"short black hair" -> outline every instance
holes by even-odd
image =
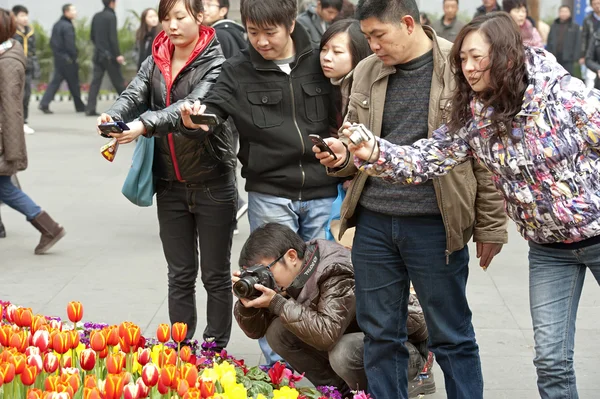
[[[456,1],[458,6],[459,3],[459,0],[443,0],[443,4],[447,1]]]
[[[349,47],[352,59],[352,69],[354,69],[358,63],[371,54],[372,52],[366,38],[360,29],[360,25],[358,21],[354,19],[344,19],[335,22],[325,31],[321,39],[320,45],[320,49],[322,49],[332,37],[340,33],[347,32],[349,39]]]
[[[244,27],[250,22],[262,27],[273,25],[283,25],[289,30],[292,26],[297,15],[297,4],[296,0],[243,0],[241,3],[241,16]]]
[[[338,9],[336,10],[341,11],[343,6],[343,0],[319,0],[322,9],[333,8]]]
[[[528,10],[527,0],[507,0],[503,1],[503,10],[508,13],[512,10],[516,8],[519,8],[524,7]]]
[[[63,15],[74,5],[70,3],[69,3],[62,5],[62,11]]]
[[[15,5],[12,9],[12,11],[15,16],[21,13],[29,14],[28,10],[25,6],[21,5]]]
[[[562,8],[567,8],[571,13],[572,11],[572,10],[570,6],[568,5],[564,5],[564,4],[560,6],[559,9],[560,10]]]
[[[239,258],[239,267],[250,267],[260,263],[264,259],[277,259],[291,249],[295,249],[301,259],[303,258],[306,250],[306,244],[299,235],[288,227],[277,223],[269,223],[255,229],[250,235],[242,249]]]
[[[102,0],[102,2],[105,7],[109,7],[110,4],[116,0]]]
[[[229,0],[218,0],[219,4],[219,7],[222,8],[226,7],[228,10],[228,12],[230,8],[230,4]],[[228,14],[227,12],[224,16],[224,19],[226,19],[228,18]]]
[[[356,18],[360,21],[374,17],[385,22],[398,23],[403,17],[408,15],[412,17],[416,24],[420,24],[420,15],[418,7],[415,0],[360,0],[357,5]]]

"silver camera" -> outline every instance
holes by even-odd
[[[347,128],[353,133],[349,136],[349,140],[355,145],[359,145],[364,142],[368,142],[371,138],[371,133],[363,124],[359,124],[353,123],[351,127]]]

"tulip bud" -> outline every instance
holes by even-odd
[[[195,386],[196,381],[198,377],[198,370],[195,365],[193,365],[189,363],[185,363],[181,365],[180,374],[181,374],[181,378],[186,380],[187,381],[189,386]]]
[[[76,323],[82,320],[83,314],[83,307],[81,303],[80,302],[72,301],[67,306],[67,314],[69,319],[72,323]]]
[[[27,399],[42,399],[43,397],[43,391],[39,389],[35,388],[29,388],[27,392]]]
[[[85,387],[83,391],[83,399],[101,399],[101,395],[99,390],[95,387],[89,388],[91,387]]]
[[[138,387],[138,397],[141,398],[147,398],[150,392],[150,388],[144,383],[142,378],[138,378],[136,382],[136,383]]]
[[[80,336],[78,331],[76,330],[71,330],[70,332],[69,330],[70,338],[70,349],[76,349],[78,346],[80,342]]]
[[[49,345],[50,338],[50,334],[48,331],[44,330],[38,330],[33,334],[32,344],[38,348],[41,352],[45,352],[48,349]]]
[[[82,351],[81,350],[80,357],[80,366],[83,370],[87,371],[91,371],[94,367],[96,363],[96,353],[93,349],[89,348]]]
[[[10,335],[11,336],[12,335],[12,331],[9,325],[0,325],[0,346],[4,346],[5,347],[9,346]]]
[[[124,341],[126,342],[128,346],[133,347],[135,347],[140,339],[141,333],[140,327],[132,324],[125,329],[125,333],[123,337]]]
[[[31,325],[31,329],[32,333],[34,333],[44,326],[47,325],[47,321],[44,315],[34,315],[32,321]]]
[[[157,366],[151,363],[149,363],[143,366],[142,373],[142,379],[145,384],[149,387],[154,387],[158,383],[159,379],[159,372]]]
[[[151,352],[150,348],[138,348],[137,355],[137,360],[139,364],[143,366],[147,364],[151,359]]]
[[[168,393],[170,389],[170,386],[166,386],[165,383],[164,385],[161,379],[158,380],[157,388],[158,392],[162,395],[164,395]]]
[[[25,355],[28,357],[35,355],[36,355],[40,356],[41,354],[40,349],[34,346],[28,346],[25,351]]]
[[[15,367],[15,373],[18,375],[22,373],[27,363],[27,359],[25,355],[18,353],[13,356],[13,363]]]
[[[12,334],[9,341],[9,346],[16,349],[16,350],[20,352],[24,352],[27,347],[27,346],[29,339],[28,331],[22,330],[20,331]]]
[[[26,365],[23,371],[20,376],[21,378],[22,383],[26,386],[30,386],[34,384],[38,374],[38,370],[34,364],[34,366],[30,366]]]
[[[177,385],[177,392],[179,396],[184,396],[187,391],[188,391],[189,387],[190,387],[188,382],[184,379],[181,379]]]
[[[187,324],[183,323],[174,323],[172,327],[172,331],[171,334],[174,341],[178,343],[182,342],[186,338],[187,332]]]
[[[173,383],[175,379],[177,374],[177,370],[175,366],[170,364],[167,364],[160,370],[161,382],[166,386],[170,387]]]
[[[38,354],[34,354],[28,357],[27,358],[27,364],[31,366],[36,366],[37,370],[39,374],[43,369],[43,362],[42,357]]]
[[[124,395],[124,399],[138,399],[139,397],[139,388],[137,384],[133,383],[128,383],[124,388],[123,393]]]
[[[53,373],[58,369],[59,363],[58,357],[53,353],[49,353],[45,355],[43,362],[43,367],[45,372],[49,374]]]
[[[98,330],[92,330],[90,334],[90,346],[94,351],[99,352],[103,351],[107,346],[107,340],[105,334]]]
[[[64,354],[70,349],[69,346],[70,335],[69,332],[63,332],[61,331],[54,335],[52,342],[52,344],[54,351],[60,354]]]
[[[48,322],[48,325],[49,323],[51,329],[56,329],[54,330],[62,331],[62,324],[59,320],[53,319]]]
[[[14,380],[16,374],[15,372],[15,368],[14,364],[10,363],[0,363],[0,375],[2,378],[4,384],[8,384]]]
[[[33,315],[31,308],[18,308],[16,309],[15,318],[15,324],[20,327],[25,327],[30,328],[32,323]]]
[[[159,342],[164,343],[168,342],[170,339],[170,327],[166,324],[159,324],[158,328],[157,329],[157,338]]]
[[[107,327],[107,337],[106,335],[107,340],[107,344],[110,346],[115,346],[119,344],[119,331],[117,326],[110,326],[112,327]]]
[[[89,374],[85,376],[84,383],[84,387],[90,388],[94,388],[97,387],[97,383],[96,378],[93,374]]]
[[[106,379],[104,388],[105,390],[105,399],[120,399],[123,393],[124,385],[124,379],[122,374],[108,374]]]
[[[121,352],[117,352],[119,353],[109,354],[106,360],[106,368],[109,374],[120,374],[123,369],[125,365],[125,355]]]
[[[6,314],[6,320],[10,323],[12,324],[16,322],[15,321],[16,311],[18,307],[12,303],[5,308]]]
[[[44,389],[47,391],[56,391],[60,382],[60,377],[56,375],[51,375],[47,376],[45,381],[44,384]]]
[[[190,347],[188,346],[184,346],[180,349],[179,356],[183,362],[189,363],[189,361],[192,355],[192,351]]]
[[[201,397],[204,398],[211,398],[214,396],[215,390],[215,385],[214,381],[209,379],[202,378],[199,380],[200,384],[200,389]]]

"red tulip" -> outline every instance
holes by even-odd
[[[41,352],[45,352],[48,349],[50,341],[50,334],[48,331],[44,330],[37,330],[34,334],[32,340],[32,344],[38,348]]]
[[[174,341],[178,343],[182,342],[186,338],[187,332],[187,324],[183,323],[174,323],[172,327],[172,331],[171,334]]]
[[[158,383],[159,379],[159,373],[158,369],[154,364],[150,363],[149,363],[144,366],[143,365],[142,374],[142,379],[145,384],[149,387],[153,387]]]
[[[169,387],[172,385],[176,378],[177,374],[177,370],[175,366],[170,364],[167,364],[161,369],[160,374],[161,377],[160,380],[165,386]]]
[[[92,330],[90,334],[90,347],[95,351],[100,352],[104,350],[107,346],[107,340],[105,334],[98,330]]]
[[[143,366],[147,364],[151,359],[151,352],[150,348],[138,348],[137,355],[137,360],[139,364]]]
[[[9,304],[6,308],[6,320],[10,323],[15,323],[16,311],[18,307],[17,306],[13,304]]]
[[[158,328],[157,329],[157,338],[159,342],[164,343],[168,342],[170,339],[170,329],[169,325],[165,324],[159,324]]]
[[[34,366],[35,366],[39,374],[43,369],[43,364],[42,357],[39,355],[35,354],[28,357],[27,358],[27,365]]]
[[[106,347],[106,348],[98,353],[98,355],[101,359],[105,359],[107,357],[108,353],[108,347]]]
[[[108,374],[105,383],[105,399],[120,399],[123,393],[125,379],[123,374]]]
[[[71,301],[67,306],[67,314],[69,319],[72,323],[76,323],[82,320],[83,316],[83,307],[81,303],[76,301]]]
[[[95,387],[91,388],[89,387],[85,387],[83,391],[83,399],[101,399],[101,395],[99,390]]]
[[[196,381],[198,377],[198,370],[195,365],[193,365],[189,363],[185,363],[181,365],[181,378],[187,381],[189,386],[195,386]]]
[[[201,397],[204,399],[213,397],[215,392],[215,384],[213,380],[201,378],[199,381],[200,385],[200,388],[199,386]]]
[[[15,368],[14,364],[10,363],[1,363],[0,366],[0,375],[2,378],[4,384],[8,384],[8,383],[12,382],[15,377],[16,373],[15,372]]]
[[[124,399],[138,399],[139,397],[139,388],[137,384],[133,383],[129,383],[124,387],[123,391]]]
[[[26,386],[30,386],[35,383],[38,373],[38,369],[34,366],[30,366],[26,365],[23,371],[20,376],[22,383]]]
[[[144,383],[142,378],[138,378],[136,382],[136,384],[138,387],[138,397],[141,398],[147,398],[149,394],[150,390],[150,388]]]
[[[45,355],[43,362],[43,367],[45,372],[49,374],[53,373],[58,369],[59,363],[58,357],[53,353],[49,353]]]
[[[96,353],[93,349],[89,348],[84,350],[80,353],[80,365],[83,370],[87,371],[91,371],[94,367],[96,363]]]
[[[27,392],[27,399],[42,399],[43,395],[43,393],[40,389],[34,388],[29,388]]]
[[[109,374],[118,374],[122,371],[125,366],[125,359],[126,361],[125,355],[121,352],[119,352],[114,354],[110,354],[106,359],[106,368]]]
[[[119,344],[120,350],[126,353],[129,353],[131,350],[131,348],[129,344],[124,337],[119,337]]]
[[[157,386],[157,388],[158,392],[162,395],[164,395],[168,393],[170,389],[170,386],[165,386],[167,385],[163,384],[161,379],[159,379]]]

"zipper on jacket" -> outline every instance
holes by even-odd
[[[298,201],[302,201],[302,189],[304,188],[306,176],[304,171],[302,162],[302,158],[305,154],[305,144],[303,136],[301,131],[297,122],[296,113],[295,97],[294,92],[291,73],[288,78],[290,89],[291,95],[292,111],[292,115],[293,121],[300,138],[302,147],[302,155],[299,161],[299,166],[301,173],[302,178]]]

